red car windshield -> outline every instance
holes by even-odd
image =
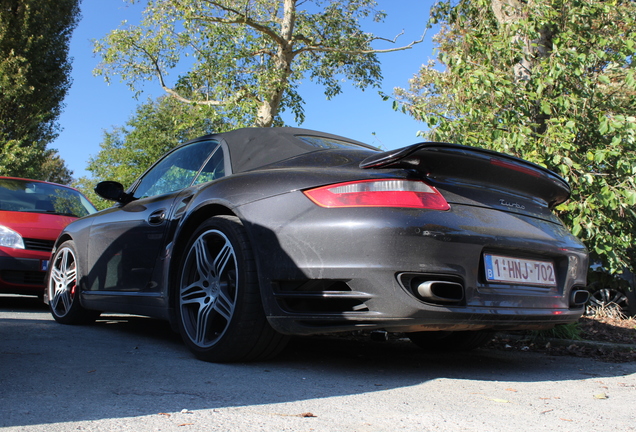
[[[0,210],[7,211],[44,213],[82,217],[95,212],[95,207],[80,193],[73,189],[54,184],[20,179],[0,178]]]

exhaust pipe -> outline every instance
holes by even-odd
[[[463,285],[460,283],[447,281],[426,281],[418,284],[416,290],[421,299],[435,303],[458,303],[464,299],[464,292]]]
[[[585,305],[589,299],[590,293],[586,290],[573,290],[570,295],[570,307],[579,307]]]

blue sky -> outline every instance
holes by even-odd
[[[163,94],[157,83],[146,83],[143,93],[137,101],[127,86],[116,79],[109,85],[100,77],[92,76],[99,59],[92,54],[92,40],[99,39],[120,25],[123,20],[134,23],[139,21],[144,5],[132,5],[122,0],[84,0],[81,5],[82,17],[73,35],[70,47],[70,55],[73,59],[72,86],[64,102],[65,107],[59,121],[63,129],[59,136],[49,147],[57,149],[76,178],[90,175],[85,169],[89,158],[99,152],[104,132],[123,125],[134,113],[136,106],[151,97],[156,97]],[[302,85],[300,92],[305,101],[306,119],[302,127],[338,134],[388,149],[398,148],[421,141],[415,134],[426,126],[405,115],[392,110],[391,102],[383,102],[374,88],[363,92],[345,83],[342,95],[327,101],[321,88],[308,81]],[[378,0],[379,8],[389,13],[386,22],[365,29],[390,40],[404,30],[396,45],[405,45],[420,38],[423,33],[429,10],[435,0]],[[434,34],[430,30],[425,41],[409,50],[380,55],[384,79],[382,90],[391,94],[394,87],[408,87],[408,80],[433,56],[431,38]],[[379,43],[374,47],[380,49],[389,48],[391,44]],[[289,126],[297,126],[291,117],[286,117]]]

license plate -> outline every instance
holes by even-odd
[[[47,271],[48,269],[49,264],[49,260],[42,260],[41,263],[41,270],[43,271]]]
[[[514,284],[534,285],[556,287],[556,280],[553,261],[524,259],[498,255],[484,254],[485,272],[487,281],[492,282],[502,282]]]

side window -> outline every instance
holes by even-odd
[[[143,198],[167,193],[179,190],[190,186],[197,175],[203,162],[207,160],[209,155],[218,144],[215,142],[207,141],[194,143],[177,149],[166,156],[145,175],[136,189],[134,193],[135,198]]]
[[[193,184],[199,184],[207,182],[212,181],[225,176],[225,161],[222,148],[219,145],[213,155],[208,161],[201,171],[199,175],[196,179]]]

